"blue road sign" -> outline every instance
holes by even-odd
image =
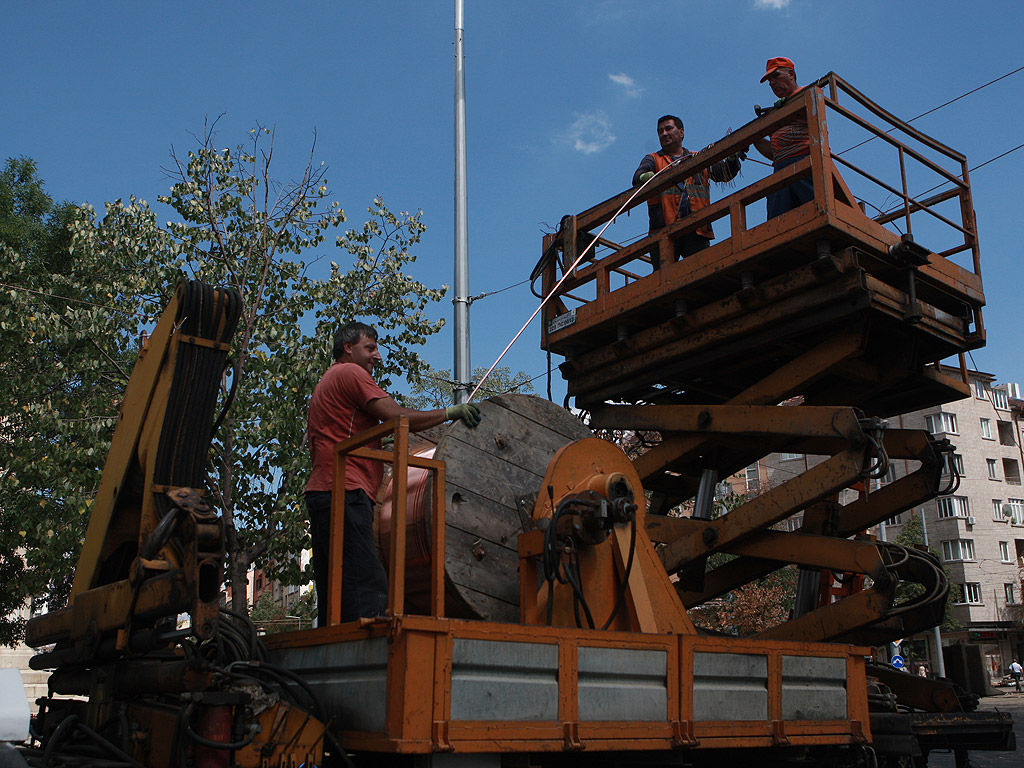
[[[899,655],[894,655],[891,660],[891,665],[898,669],[902,669],[905,665],[905,661],[903,657]]]

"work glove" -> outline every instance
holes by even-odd
[[[788,97],[784,97],[777,99],[774,104],[774,107],[777,108],[781,107],[787,100]]]
[[[652,171],[647,171],[639,176],[639,180],[640,184],[646,183],[649,180],[656,174]]]
[[[468,403],[456,404],[445,409],[445,418],[450,421],[461,420],[470,428],[474,428],[480,423],[481,419],[480,409],[476,404]]]

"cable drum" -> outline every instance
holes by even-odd
[[[445,426],[435,447],[424,447],[420,453],[446,462],[445,616],[517,623],[519,616],[518,535],[524,530],[522,514],[529,517],[533,507],[521,511],[518,499],[537,495],[552,456],[565,444],[594,435],[572,413],[544,399],[528,395],[502,395],[480,402],[482,420],[473,430],[458,422]],[[425,471],[412,469],[408,476],[407,508],[406,613],[426,613],[429,601],[429,572],[433,522],[431,482]],[[385,491],[378,523],[378,544],[387,564],[392,503],[390,482]]]

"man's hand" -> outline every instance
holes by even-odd
[[[647,171],[642,174],[638,177],[641,184],[645,183],[652,178],[656,174],[652,171]]]
[[[452,421],[459,420],[463,421],[468,427],[473,428],[477,426],[481,420],[480,408],[476,404],[468,403],[464,403],[446,407],[445,412],[446,420]]]

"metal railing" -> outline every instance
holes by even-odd
[[[393,487],[393,504],[389,542],[388,583],[388,615],[403,615],[405,608],[406,529],[407,515],[407,482],[409,467],[427,470],[432,476],[432,546],[432,560],[430,568],[430,615],[439,618],[444,617],[445,511],[445,465],[442,461],[409,454],[409,429],[407,417],[401,416],[358,434],[334,447],[332,505],[330,527],[327,602],[327,626],[333,626],[340,622],[345,502],[345,481],[348,457],[355,457],[383,462],[391,466]],[[363,447],[387,435],[394,435],[393,451]]]
[[[971,257],[970,272],[980,276],[980,260],[966,158],[883,109],[832,72],[769,111],[655,178],[640,192],[632,188],[577,214],[563,217],[558,232],[544,236],[544,255],[533,275],[541,278],[543,295],[551,293],[559,279],[565,277],[545,309],[543,336],[560,326],[555,319],[579,306],[603,302],[617,289],[657,273],[651,253],[671,254],[674,241],[712,223],[730,232],[690,259],[722,263],[723,254],[733,254],[736,260],[755,257],[760,252],[779,247],[782,233],[808,222],[808,217],[823,214],[885,246],[895,244],[901,236],[914,235],[916,224],[930,236],[934,227],[942,229],[939,239],[953,238],[949,245],[933,251],[944,259],[969,250]],[[701,173],[788,123],[806,120],[810,139],[809,156],[753,182],[666,227],[640,236],[621,236],[610,228],[598,238],[598,229],[637,208],[669,188]],[[797,180],[811,177],[814,185],[814,201],[769,221],[751,206]],[[844,149],[832,151],[829,131],[867,138]],[[874,194],[897,198],[895,207],[869,202]],[[850,158],[859,149],[866,158],[856,163]],[[924,191],[911,190],[912,184],[933,185]],[[855,184],[852,188],[839,172],[840,167]],[[896,156],[888,160],[881,155],[894,150]],[[878,210],[873,217],[864,212],[868,207]],[[927,216],[927,224],[918,224],[918,218]]]

